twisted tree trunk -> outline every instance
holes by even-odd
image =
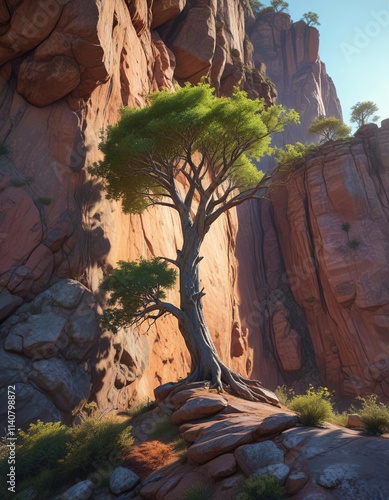
[[[195,226],[186,227],[183,247],[178,259],[180,274],[179,278],[180,288],[180,309],[182,313],[179,319],[179,328],[191,356],[192,370],[185,382],[200,381],[206,380],[211,382],[211,387],[222,391],[225,385],[235,394],[245,399],[278,405],[278,400],[272,392],[266,389],[257,381],[246,378],[232,371],[223,363],[218,354],[208,329],[203,315],[202,298],[204,294],[200,288],[199,271],[198,267],[200,260],[199,251],[203,239],[203,235],[198,235]]]

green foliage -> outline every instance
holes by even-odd
[[[251,7],[254,14],[255,15],[257,15],[265,6],[263,3],[257,0],[249,0],[249,3]]]
[[[33,476],[37,474],[43,469],[49,468],[63,457],[65,446],[68,439],[68,428],[58,422],[52,423],[46,423],[39,421],[35,424],[31,424],[27,431],[19,431],[17,448],[18,474],[22,478],[30,475]]]
[[[273,152],[276,158],[278,165],[289,165],[296,162],[296,160],[300,159],[306,156],[308,151],[309,151],[309,147],[304,145],[300,142],[296,142],[295,144],[286,144],[283,149],[277,147],[273,148]]]
[[[52,202],[53,201],[51,197],[39,197],[36,201],[41,204],[46,205],[44,206],[49,206]]]
[[[353,239],[348,242],[348,245],[352,250],[356,250],[360,245],[360,241],[355,239]]]
[[[288,407],[292,398],[295,396],[295,391],[294,393],[293,389],[288,389],[286,385],[282,385],[277,387],[274,392],[276,395],[280,403]]]
[[[108,462],[112,465],[116,465],[120,459],[121,454],[127,454],[133,442],[130,432],[129,421],[120,422],[113,418],[98,419],[95,415],[84,419],[79,425],[69,428],[59,423],[44,423],[39,421],[35,424],[31,424],[27,431],[20,431],[16,447],[17,467],[17,491],[21,492],[26,489],[33,488],[37,493],[40,500],[54,498],[56,493],[65,488],[70,486],[78,479],[86,479],[88,473],[95,471],[95,465],[102,466]],[[0,462],[0,472],[6,474],[7,468],[7,455]],[[7,492],[0,484],[0,498],[7,498]]]
[[[0,156],[4,156],[8,155],[9,151],[9,149],[8,147],[4,142],[0,141]]]
[[[333,415],[329,418],[328,419],[329,422],[335,425],[345,427],[347,426],[348,418],[348,412],[336,413],[338,412],[333,412]]]
[[[211,500],[213,493],[213,487],[210,485],[202,483],[197,483],[190,486],[190,487],[186,492],[183,498],[185,500]]]
[[[103,465],[112,460],[112,454],[115,453],[115,462],[119,457],[127,452],[133,443],[133,439],[130,432],[129,420],[119,421],[111,416],[100,420],[97,416],[92,415],[84,420],[81,424],[69,429],[68,434],[69,438],[66,447],[66,455],[61,461],[65,474],[68,473],[70,477],[76,478],[79,475],[85,476],[95,470],[95,464]]]
[[[177,274],[175,270],[168,267],[166,262],[158,258],[149,260],[141,259],[137,261],[128,262],[120,261],[117,268],[113,269],[105,279],[102,284],[102,289],[111,293],[107,306],[115,306],[114,308],[108,307],[104,312],[102,319],[102,323],[105,328],[109,328],[115,333],[122,327],[130,325],[137,321],[138,317],[147,306],[152,303],[160,303],[162,299],[166,298],[165,289],[170,289],[174,286]]]
[[[276,500],[284,498],[286,494],[278,479],[273,475],[267,474],[269,475],[257,476],[253,475],[245,480],[242,485],[243,491],[237,495],[236,500]]]
[[[378,110],[377,106],[374,102],[370,101],[366,101],[362,102],[357,102],[351,109],[351,114],[350,121],[357,124],[358,128],[366,124],[370,118],[372,122],[377,122],[380,116],[374,115]]]
[[[234,48],[232,48],[231,51],[231,55],[233,59],[240,59],[240,53],[238,49]]]
[[[353,408],[353,410],[360,415],[364,429],[369,435],[380,435],[389,432],[389,407],[378,401],[378,396],[374,394],[364,398],[361,397],[357,398],[361,403],[362,409],[357,409]]]
[[[326,387],[319,387],[316,391],[311,385],[304,395],[295,396],[290,402],[289,407],[298,414],[301,424],[305,426],[319,426],[325,421],[331,419],[333,413],[332,404],[330,400],[331,395]]]
[[[183,173],[182,160],[192,167],[186,171],[187,175],[195,175],[199,168],[194,163],[193,156],[196,151],[208,157],[208,169],[216,175],[224,168],[226,172],[221,181],[230,179],[239,190],[257,186],[261,176],[252,160],[258,160],[269,150],[270,134],[283,130],[286,123],[298,121],[298,114],[293,110],[287,111],[281,106],[266,107],[263,100],[249,100],[245,92],[237,91],[230,97],[217,98],[212,88],[207,83],[192,87],[188,84],[172,93],[167,91],[156,92],[149,96],[149,106],[141,109],[122,108],[120,121],[107,129],[106,136],[100,146],[105,158],[91,168],[91,173],[105,180],[108,197],[122,200],[124,212],[136,213],[168,197],[175,179]]]
[[[12,177],[9,182],[9,186],[16,187],[22,187],[26,185],[27,184],[26,180],[18,177]]]
[[[271,2],[271,6],[274,10],[276,12],[280,12],[288,10],[289,6],[289,5],[286,1],[282,0],[272,0]]]
[[[308,25],[309,26],[316,26],[320,25],[319,18],[318,14],[314,12],[310,11],[306,12],[308,13],[304,13],[302,18]]]
[[[351,132],[351,128],[344,124],[340,119],[333,117],[319,117],[313,120],[308,130],[312,134],[316,134],[322,137],[322,142],[344,138],[349,136]]]

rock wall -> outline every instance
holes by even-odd
[[[283,134],[282,139],[278,139],[278,144],[282,145],[299,141],[304,143],[319,142],[316,138],[306,132],[312,120],[320,115],[333,116],[342,119],[342,111],[333,81],[327,74],[325,65],[319,58],[319,32],[315,27],[309,26],[303,21],[293,23],[289,15],[284,13],[263,13],[258,16],[255,23],[250,26],[249,33],[254,49],[254,63],[258,68],[262,64],[266,65],[266,72],[276,85],[279,102],[285,106],[299,111],[301,115],[300,126],[289,127]]]
[[[380,129],[375,125],[367,125],[352,139],[324,145],[306,161],[296,166],[294,171],[284,175],[284,186],[274,190],[271,196],[274,213],[274,222],[279,238],[279,245],[293,295],[304,314],[312,343],[316,362],[324,382],[338,394],[361,395],[374,393],[389,399],[389,345],[387,337],[389,329],[389,235],[388,231],[389,159],[389,120],[384,120]],[[273,323],[278,354],[285,344],[278,347],[278,330],[281,316],[282,331],[288,330],[287,338],[291,344],[296,344],[296,333],[302,335],[299,327],[287,320],[288,309],[287,300],[283,301],[273,318]],[[291,334],[294,327],[297,331]]]

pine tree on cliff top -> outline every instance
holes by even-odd
[[[286,123],[299,121],[295,111],[286,111],[280,106],[273,106],[266,109],[262,100],[249,100],[244,92],[236,91],[231,97],[216,98],[209,85],[186,86],[173,93],[163,91],[151,94],[149,105],[143,109],[123,108],[118,124],[109,127],[100,148],[105,158],[92,168],[92,174],[104,179],[108,197],[122,201],[125,213],[138,213],[150,206],[161,205],[176,211],[180,221],[183,243],[175,258],[157,258],[150,261],[123,262],[106,277],[102,287],[111,293],[103,321],[114,333],[119,328],[150,319],[154,320],[167,313],[175,316],[191,357],[191,373],[183,382],[209,380],[214,388],[222,390],[224,383],[233,393],[250,400],[277,401],[275,396],[258,382],[247,379],[231,371],[221,360],[214,345],[203,314],[202,298],[205,294],[199,278],[200,249],[205,236],[214,222],[228,210],[257,195],[263,174],[257,170],[251,159],[258,159],[269,150],[271,133],[282,131]],[[180,305],[175,305],[166,301],[165,289],[174,286],[176,273],[179,281]]]

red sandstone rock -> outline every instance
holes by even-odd
[[[186,0],[168,0],[161,2],[153,2],[152,9],[152,22],[151,26],[153,29],[158,27],[173,19],[182,11],[186,4]]]
[[[171,420],[173,424],[178,425],[189,420],[194,420],[217,413],[227,406],[227,401],[222,397],[218,395],[213,395],[209,394],[209,395],[200,397],[200,396],[189,399],[177,410],[173,414]]]
[[[210,478],[215,481],[233,475],[237,470],[237,464],[234,456],[231,452],[220,456],[208,462],[206,466],[207,471]]]

